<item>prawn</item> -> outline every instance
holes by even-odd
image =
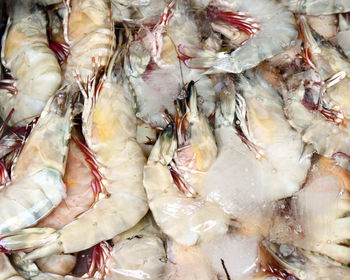
[[[250,232],[255,225],[259,227],[265,213],[268,204],[275,200],[287,197],[299,190],[305,179],[310,165],[311,150],[305,147],[299,134],[293,130],[284,116],[281,97],[261,76],[259,71],[247,71],[244,75],[240,75],[233,89],[228,86],[228,93],[221,93],[221,99],[216,112],[216,123],[215,134],[218,144],[219,154],[207,174],[204,187],[207,200],[218,203],[226,213],[239,220],[244,228],[247,224]],[[230,162],[229,167],[226,162]],[[262,228],[266,228],[266,224]]]
[[[2,39],[2,46],[1,57],[3,65],[10,70],[13,79],[5,79],[0,82],[0,116],[5,119],[13,107],[14,111],[9,121],[9,125],[14,126],[26,125],[41,113],[47,102],[50,97],[55,94],[61,83],[61,70],[55,55],[49,48],[46,30],[47,21],[44,12],[36,5],[34,0],[27,1],[19,0],[11,1],[10,10],[10,19],[7,26],[7,29]]]
[[[54,279],[61,280],[102,279],[106,280],[149,279],[163,279],[166,266],[166,254],[163,242],[162,237],[150,213],[144,217],[137,225],[125,232],[114,237],[111,242],[113,247],[106,242],[102,242],[93,248],[92,253],[91,261],[89,265],[89,271],[81,277],[77,277],[70,275],[59,275],[52,273],[46,273],[40,270],[36,265],[25,260],[23,255],[19,255],[15,256],[14,261],[17,269],[25,276],[31,276],[30,279],[35,280],[49,280]]]
[[[304,52],[306,63],[309,65],[307,70],[293,75],[288,81],[287,88],[282,91],[284,97],[285,107],[285,111],[291,125],[302,134],[303,141],[312,145],[320,155],[331,157],[338,152],[349,154],[348,139],[350,131],[348,127],[348,121],[350,117],[350,104],[348,96],[350,84],[350,64],[336,49],[332,47],[321,37],[316,35],[311,29],[304,16],[300,16],[299,20],[303,36],[305,41]]]
[[[65,168],[71,129],[71,103],[70,99],[67,95],[66,89],[62,89],[57,92],[48,102],[22,150],[13,169],[12,178],[10,184],[3,188],[0,192],[0,235],[9,234],[9,233],[35,224],[55,208],[61,201],[65,195],[65,186],[62,180]]]
[[[69,53],[67,63],[63,67],[65,75],[65,81],[69,84],[76,84],[74,76],[78,76],[84,85],[89,81],[95,72],[102,68],[107,66],[116,46],[116,42],[109,4],[107,0],[65,0],[66,10],[66,16],[64,22],[64,31],[66,41],[69,46]]]
[[[266,59],[273,57],[289,47],[291,42],[296,39],[298,33],[296,29],[293,14],[273,0],[259,0],[261,1],[243,0],[236,1],[228,0],[213,0],[207,8],[208,17],[214,21],[223,21],[249,34],[250,39],[244,42],[236,49],[230,53],[222,52],[214,52],[210,50],[202,50],[181,44],[179,46],[179,50],[182,55],[182,59],[187,66],[191,68],[196,68],[207,69],[206,73],[220,73],[225,72],[234,73],[238,73],[256,66]]]
[[[310,15],[325,15],[339,13],[344,13],[350,11],[350,2],[346,0],[282,0],[282,3],[290,10],[295,13],[298,13]]]
[[[94,171],[100,179],[95,186],[102,191],[98,199],[89,210],[82,214],[73,221],[57,231],[50,228],[33,228],[13,233],[9,237],[4,237],[1,241],[2,246],[10,250],[37,248],[29,254],[26,258],[34,259],[61,252],[68,253],[77,252],[89,248],[102,241],[110,239],[134,226],[148,211],[147,199],[142,182],[143,168],[145,164],[145,158],[141,148],[136,141],[136,119],[129,101],[124,95],[124,90],[117,81],[113,80],[112,73],[112,63],[107,75],[102,78],[97,86],[94,78],[87,93],[78,80],[85,99],[83,115],[83,132],[88,148],[85,152],[90,158]],[[82,234],[86,238],[81,238]]]
[[[155,219],[162,231],[179,244],[190,246],[202,241],[210,239],[219,234],[225,233],[228,228],[229,219],[215,203],[207,202],[201,195],[204,176],[215,159],[217,151],[215,140],[205,117],[198,112],[197,103],[197,95],[194,82],[190,82],[186,87],[187,99],[178,100],[178,116],[175,123],[171,122],[160,135],[151,152],[144,170],[144,186],[146,190],[150,208]]]

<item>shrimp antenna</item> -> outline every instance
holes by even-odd
[[[168,36],[170,39],[170,40],[172,43],[177,54],[177,55],[179,66],[181,76],[182,86],[183,88],[185,84],[184,82],[184,79],[182,67],[180,58],[178,57],[180,57],[180,53],[178,51],[177,47],[175,43],[171,37],[171,36],[168,35]]]

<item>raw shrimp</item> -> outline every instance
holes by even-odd
[[[276,271],[275,275],[282,270],[281,277],[284,275],[289,277],[284,279],[295,279],[296,276],[299,279],[321,279],[344,280],[350,280],[350,270],[348,267],[342,266],[338,263],[332,261],[321,255],[316,254],[310,251],[299,248],[289,244],[278,244],[265,240],[262,242],[264,247],[271,256],[278,266],[269,264],[269,268]]]
[[[98,69],[97,68],[107,67],[108,63],[114,51],[116,43],[113,25],[109,4],[107,0],[65,0],[67,16],[65,22],[65,32],[66,40],[70,48],[70,52],[67,63],[64,68],[65,76],[65,80],[71,84],[75,84],[74,76],[78,75],[84,84],[89,80]]]
[[[126,280],[137,279],[163,279],[163,275],[165,271],[166,263],[166,255],[161,235],[151,215],[147,215],[135,226],[129,230],[113,238],[113,248],[105,242],[99,245],[99,253],[92,258],[101,262],[91,262],[89,272],[80,277],[68,276],[70,275],[62,276],[55,274],[42,272],[34,265],[24,260],[23,262],[23,256],[17,256],[17,261],[15,258],[15,263],[20,271],[25,275],[31,275],[31,280],[46,280],[55,279],[59,280],[82,279]]]
[[[347,0],[282,0],[282,2],[286,7],[295,13],[299,13],[311,15],[323,15],[339,13],[344,13],[350,11],[350,2]]]
[[[65,195],[65,186],[62,179],[64,173],[70,135],[71,129],[71,102],[66,89],[62,89],[55,94],[48,102],[39,120],[33,129],[23,149],[18,158],[13,171],[11,183],[0,191],[0,234],[3,235],[35,224],[55,208],[61,201]]]
[[[247,41],[235,50],[230,53],[222,52],[215,52],[208,50],[200,51],[199,49],[188,46],[182,44],[179,49],[187,66],[195,68],[208,68],[207,73],[218,73],[223,72],[238,73],[256,66],[264,60],[278,54],[287,48],[290,44],[297,36],[297,31],[295,26],[293,14],[273,0],[262,0],[258,1],[248,0],[231,1],[225,0],[214,0],[207,8],[209,17],[213,19],[226,22],[244,31],[250,35],[251,39]]]
[[[21,0],[11,1],[10,10],[10,19],[8,23],[7,30],[2,40],[2,51],[1,55],[3,65],[10,70],[14,80],[5,79],[0,82],[0,115],[4,120],[14,107],[14,111],[9,121],[9,125],[14,126],[19,126],[24,125],[32,121],[35,117],[39,116],[49,98],[54,94],[61,84],[61,70],[58,62],[54,54],[49,48],[46,30],[47,21],[44,12],[36,5],[34,0],[27,1]]]
[[[95,173],[101,178],[95,185],[103,191],[99,196],[99,200],[87,211],[58,231],[48,228],[29,229],[18,232],[1,240],[2,245],[10,250],[15,248],[39,248],[30,253],[27,257],[33,259],[61,252],[67,253],[76,252],[89,248],[102,241],[110,239],[134,226],[146,213],[148,209],[147,200],[142,181],[145,158],[141,148],[136,141],[136,119],[130,104],[126,98],[123,89],[116,81],[113,80],[110,70],[107,76],[102,78],[98,86],[95,85],[95,78],[89,87],[92,91],[86,92],[81,88],[85,98],[83,117],[83,132],[89,150],[85,150],[94,167]]]
[[[206,120],[198,111],[196,90],[192,81],[187,87],[187,99],[178,100],[178,109],[179,115],[176,120],[176,128],[174,123],[169,124],[159,137],[151,152],[150,156],[144,170],[144,184],[147,194],[151,211],[157,223],[164,232],[177,242],[183,245],[189,246],[201,241],[210,239],[227,231],[229,221],[218,205],[206,201],[201,195],[204,175],[216,157],[217,149],[211,130]]]
[[[350,108],[349,90],[350,86],[350,63],[334,48],[313,32],[308,25],[305,17],[301,16],[299,19],[303,36],[305,41],[305,48],[306,60],[309,65],[309,69],[293,75],[288,81],[287,90],[283,92],[285,104],[285,112],[292,126],[302,134],[303,141],[312,144],[318,153],[325,156],[330,157],[338,152],[350,154],[349,145],[349,138],[350,132],[349,128]]]
[[[265,231],[269,222],[266,218],[266,212],[269,208],[269,203],[275,200],[287,197],[299,190],[305,179],[310,163],[310,150],[305,147],[299,134],[294,131],[285,118],[283,113],[282,100],[276,91],[260,76],[259,72],[248,72],[244,75],[240,75],[235,89],[228,88],[228,94],[222,93],[220,106],[216,112],[216,126],[215,133],[219,150],[218,157],[206,175],[204,187],[207,199],[221,205],[224,211],[240,221],[248,231],[254,231],[258,226],[258,230]],[[239,90],[241,94],[235,94],[235,90]]]

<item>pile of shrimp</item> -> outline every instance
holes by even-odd
[[[1,65],[0,70],[0,280],[77,280],[81,279],[116,280],[148,279],[155,280],[343,280],[350,279],[350,0],[8,0],[0,2]]]

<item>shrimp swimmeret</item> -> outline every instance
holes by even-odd
[[[71,130],[71,99],[66,91],[62,90],[57,92],[48,102],[37,123],[33,129],[18,158],[14,168],[11,183],[0,190],[0,203],[2,207],[0,209],[0,235],[9,234],[9,233],[35,224],[53,210],[61,201],[65,195],[66,189],[62,179],[64,173]]]
[[[90,161],[95,163],[95,171],[101,176],[101,181],[95,183],[102,191],[97,202],[87,211],[59,230],[55,230],[48,228],[28,229],[15,233],[1,240],[1,245],[8,250],[32,248],[37,248],[26,257],[34,259],[61,252],[68,253],[77,252],[89,248],[102,241],[110,239],[134,226],[146,213],[148,209],[147,200],[142,182],[145,159],[141,148],[136,141],[136,118],[133,112],[131,105],[125,96],[123,88],[115,81],[114,82],[110,73],[105,77],[101,78],[99,86],[95,86],[95,79],[93,79],[90,92],[86,92],[81,88],[85,97],[83,117],[83,132],[89,150],[86,154],[90,156]]]

